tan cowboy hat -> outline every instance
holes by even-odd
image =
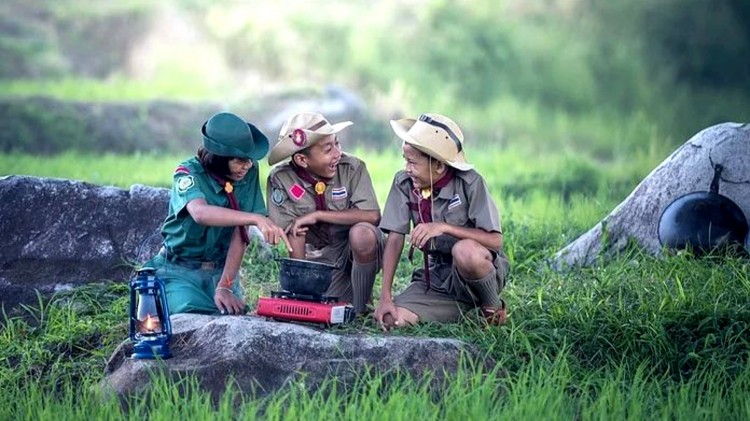
[[[391,120],[390,123],[395,133],[405,142],[430,156],[439,160],[452,167],[462,171],[470,170],[474,167],[467,162],[463,150],[464,141],[462,132],[456,123],[449,118],[439,114],[423,114],[417,119],[406,118],[397,120]]]
[[[313,145],[320,140],[325,137],[339,132],[343,129],[353,124],[350,120],[334,124],[329,123],[321,113],[314,113],[304,112],[295,114],[284,123],[281,128],[277,143],[272,148],[268,158],[269,165],[273,165]]]

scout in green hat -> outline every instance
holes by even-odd
[[[384,330],[399,326],[413,325],[419,322],[456,322],[464,312],[477,307],[488,324],[497,325],[505,322],[506,312],[504,303],[499,296],[508,271],[508,262],[503,250],[503,237],[498,210],[484,180],[465,159],[463,134],[457,124],[449,118],[438,114],[424,114],[416,119],[401,119],[390,122],[394,132],[401,139],[406,168],[396,173],[385,206],[380,228],[389,234],[384,254],[382,289],[374,317]],[[415,249],[424,253],[424,267],[413,271],[411,284],[397,296],[392,295],[393,280],[407,234],[410,234],[410,258]]]
[[[255,127],[234,114],[223,112],[211,117],[202,127],[203,142],[195,156],[179,164],[174,171],[168,213],[162,229],[163,248],[147,265],[157,268],[157,276],[164,280],[170,313],[245,314],[245,306],[239,280],[240,267],[244,253],[249,242],[248,228],[268,244],[275,245],[282,241],[291,249],[288,239],[283,230],[268,218],[259,181],[258,161],[269,152],[269,140]]]
[[[380,266],[385,239],[383,234],[377,227],[380,217],[380,210],[371,180],[364,162],[354,156],[342,152],[337,134],[352,123],[348,121],[332,124],[320,113],[299,113],[290,117],[282,126],[277,142],[272,149],[268,158],[270,166],[276,164],[269,175],[267,186],[269,217],[280,226],[285,228],[293,247],[291,257],[322,262],[335,265],[331,286],[325,294],[353,304],[356,314],[364,314],[372,298],[373,283]]]

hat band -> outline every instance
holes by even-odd
[[[426,123],[433,126],[438,127],[446,131],[450,137],[455,143],[457,148],[457,152],[460,153],[462,152],[462,143],[452,130],[446,125],[440,122],[435,120],[425,114],[421,114],[418,120]]]

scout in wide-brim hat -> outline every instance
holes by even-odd
[[[439,114],[423,114],[417,119],[407,118],[390,121],[391,126],[398,137],[422,152],[458,170],[465,171],[472,169],[473,165],[469,164],[466,160],[463,150],[464,141],[462,132],[456,123],[449,118]]]
[[[339,132],[343,129],[353,124],[350,120],[334,124],[329,123],[322,114],[305,112],[296,114],[291,117],[282,125],[277,142],[273,147],[268,158],[269,165],[273,165],[313,145],[325,137]]]
[[[226,112],[221,112],[213,116],[202,125],[203,147],[209,152],[219,156],[249,159],[257,161],[265,157],[269,150],[269,142],[266,136],[252,124],[246,122],[241,118],[234,114]]]

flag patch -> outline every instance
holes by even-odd
[[[289,188],[289,192],[291,196],[294,200],[298,201],[304,196],[306,192],[303,187],[299,184],[295,183]]]
[[[457,193],[450,201],[448,207],[448,209],[451,209],[456,207],[462,204],[462,202],[460,197]]]
[[[345,186],[341,186],[341,187],[332,188],[332,198],[335,200],[340,200],[344,199],[348,197],[348,193],[346,188]]]

